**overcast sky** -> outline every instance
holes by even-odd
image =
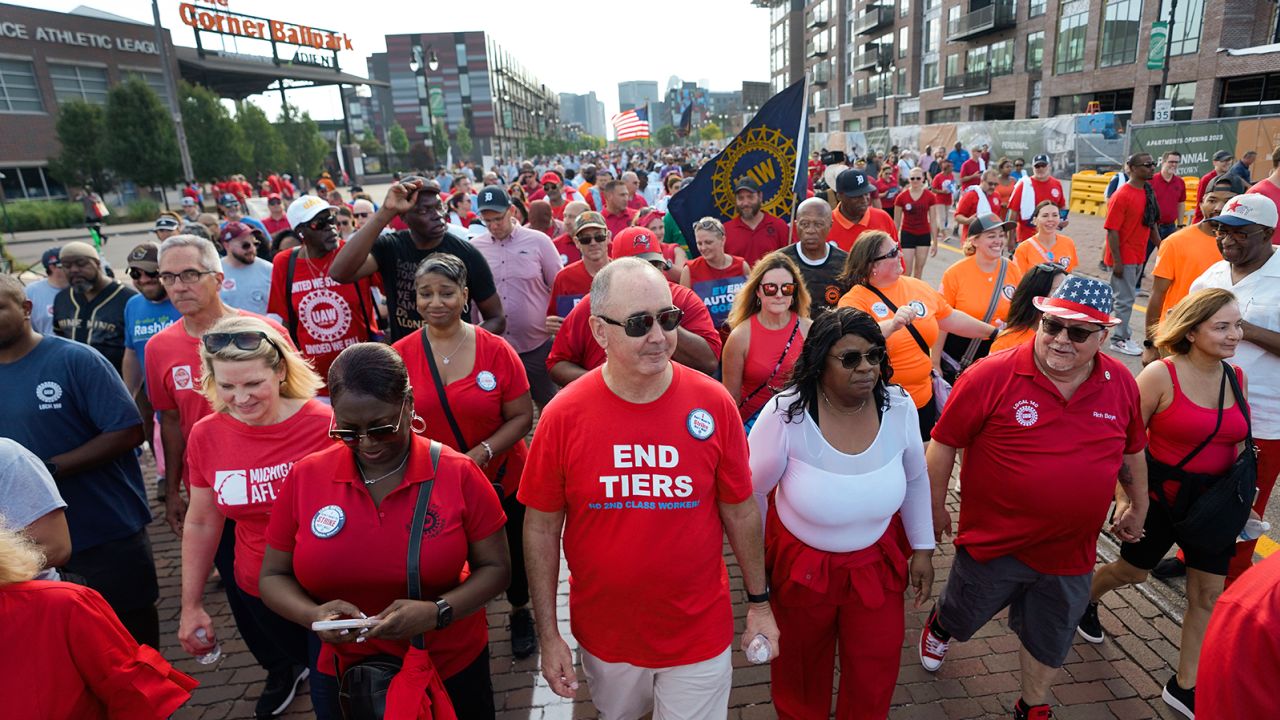
[[[756,8],[749,0],[643,0],[639,2],[567,3],[542,0],[487,0],[483,2],[411,3],[374,0],[347,2],[284,0],[257,2],[226,0],[225,10],[348,33],[355,50],[339,54],[343,70],[365,77],[367,55],[384,51],[386,33],[486,31],[542,82],[558,92],[584,93],[594,90],[605,105],[606,119],[618,110],[617,82],[631,80],[657,80],[660,94],[673,74],[684,80],[705,81],[713,91],[739,90],[743,80],[769,82],[768,10]],[[84,5],[151,24],[150,0],[19,0],[15,4],[62,12]],[[289,91],[290,102],[310,112],[317,120],[342,117],[336,87]],[[179,20],[179,0],[159,0],[161,20],[177,45],[194,46],[194,31]],[[278,92],[252,98],[274,118],[280,107]],[[239,52],[270,55],[269,45],[249,41],[239,43]],[[322,13],[317,8],[342,8],[342,12]],[[211,7],[213,0],[205,0],[197,5]]]

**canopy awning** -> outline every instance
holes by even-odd
[[[211,51],[205,51],[203,57],[196,48],[177,46],[175,52],[182,78],[209,88],[223,97],[238,100],[268,91],[277,81],[286,80],[304,84],[290,87],[337,85],[362,85],[389,87],[388,83],[318,66],[291,63],[283,60],[278,66],[271,58]]]

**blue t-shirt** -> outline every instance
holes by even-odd
[[[139,294],[129,299],[125,307],[125,346],[135,352],[145,381],[145,345],[150,338],[178,320],[181,314],[167,297],[159,302],[151,301]]]
[[[0,385],[6,393],[5,411],[0,413],[0,436],[15,440],[43,461],[77,448],[104,433],[127,429],[142,424],[141,417],[120,376],[104,357],[87,345],[58,337],[46,337],[24,357],[12,363],[0,363]],[[67,505],[66,514],[74,553],[133,535],[151,521],[142,474],[135,454],[131,448],[102,466],[70,476],[56,478],[58,488]]]
[[[244,267],[233,267],[229,261],[223,261],[223,270],[224,278],[220,294],[222,300],[226,305],[260,315],[266,315],[271,283],[273,264],[260,258],[255,258],[254,264]]]
[[[967,150],[961,149],[954,149],[948,153],[947,158],[953,165],[953,166],[958,172],[961,165],[970,158],[970,154]]]

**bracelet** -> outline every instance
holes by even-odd
[[[764,592],[760,594],[752,594],[747,591],[747,599],[749,603],[765,603],[769,601],[770,595],[769,589],[766,585]]]
[[[487,465],[493,458],[494,454],[493,450],[490,444],[486,441],[482,441],[479,443],[486,451],[487,457],[483,465]]]

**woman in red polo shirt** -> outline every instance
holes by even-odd
[[[468,302],[466,267],[456,256],[441,253],[427,257],[418,267],[416,281],[417,311],[427,321],[422,330],[398,341],[393,346],[403,359],[415,392],[414,411],[426,422],[424,434],[470,457],[499,492],[507,518],[513,579],[506,595],[512,608],[510,623],[513,653],[519,660],[529,656],[537,648],[533,620],[527,606],[529,599],[522,545],[524,506],[514,498],[528,453],[524,438],[533,425],[533,406],[526,371],[517,353],[504,339],[461,319]]]
[[[423,697],[429,676],[438,671],[459,718],[491,720],[495,716],[484,605],[503,591],[511,578],[502,507],[487,478],[471,458],[445,447],[433,468],[429,440],[410,429],[423,424],[413,411],[414,392],[401,358],[388,346],[365,342],[345,349],[331,366],[328,381],[334,416],[332,435],[342,443],[295,463],[272,511],[260,587],[265,602],[279,614],[307,628],[317,621],[369,617],[377,623],[366,631],[323,631],[312,703],[335,712],[340,676],[354,665],[379,654],[403,659],[402,674],[410,686],[391,684],[397,696]],[[420,600],[407,600],[407,558],[414,507],[428,479],[431,489],[420,553]],[[426,651],[410,647],[409,640],[424,633]]]
[[[314,398],[323,382],[281,334],[260,318],[235,316],[222,319],[203,335],[200,348],[202,390],[215,412],[194,424],[187,442],[185,458],[190,484],[190,500],[182,537],[182,605],[178,637],[185,651],[197,657],[213,651],[220,635],[203,606],[204,590],[227,519],[235,522],[234,570],[238,599],[255,626],[238,628],[268,676],[258,704],[258,714],[277,714],[287,707],[312,663],[306,630],[277,615],[262,602],[258,586],[267,526],[275,500],[291,466],[305,456],[332,446],[327,432],[332,416],[328,406]]]
[[[930,351],[941,331],[969,338],[989,338],[995,333],[995,327],[976,319],[961,311],[955,311],[940,293],[921,280],[904,276],[897,243],[887,233],[872,231],[863,234],[853,247],[846,262],[845,277],[853,286],[837,304],[842,307],[854,307],[870,314],[880,325],[887,342],[890,363],[894,370],[894,378],[912,397],[918,410],[921,437],[926,443],[938,415],[932,387],[932,373],[940,368],[941,354],[932,357]]]
[[[809,318],[810,298],[799,270],[791,259],[777,252],[764,256],[756,265],[739,292],[728,321],[732,329],[724,346],[722,382],[737,403],[740,414],[748,433],[761,409],[786,384],[803,345],[811,323]]]
[[[928,257],[936,256],[941,232],[933,208],[936,204],[935,195],[925,184],[925,171],[920,168],[914,168],[909,172],[909,186],[897,195],[894,203],[894,215],[899,231],[899,237],[904,259],[909,272],[914,277],[921,277]]]
[[[724,253],[725,235],[723,224],[716,218],[704,217],[693,224],[695,240],[700,256],[686,264],[680,273],[679,283],[693,290],[704,302],[716,327],[720,332],[722,340],[726,340],[731,329],[728,320],[734,299],[750,272],[750,268],[743,258]]]

